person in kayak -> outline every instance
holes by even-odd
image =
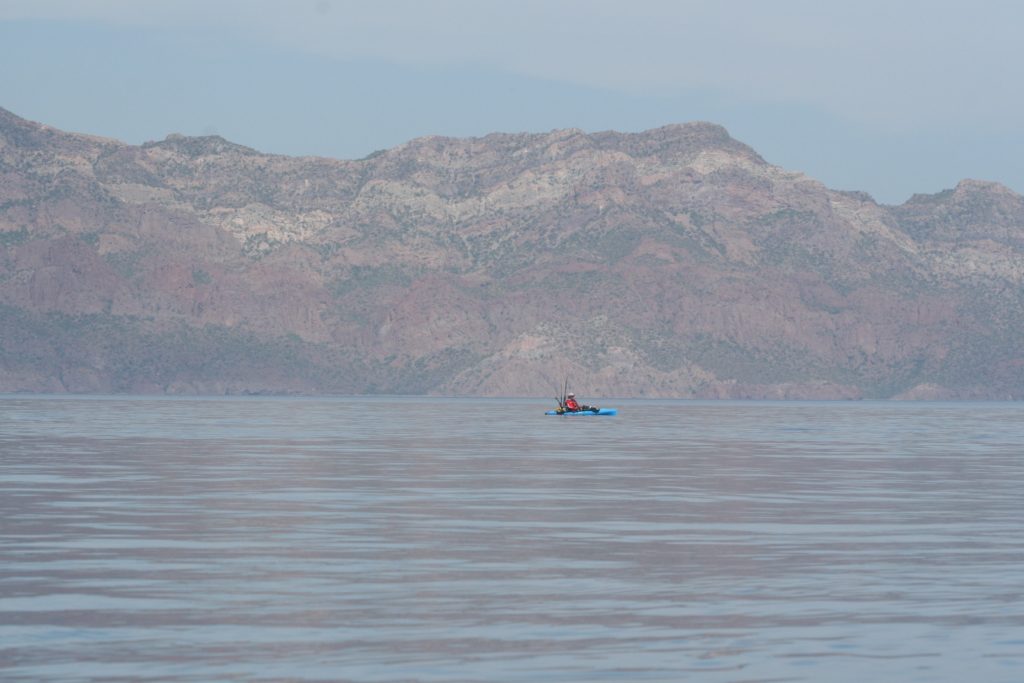
[[[576,401],[574,393],[568,393],[566,398],[563,412],[583,412],[588,411],[596,413],[600,410],[597,406],[589,406],[585,404],[580,404]]]

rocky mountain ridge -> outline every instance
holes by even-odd
[[[901,206],[880,206],[864,193],[834,191],[806,176],[773,166],[714,123],[681,124],[635,134],[560,130],[544,134],[497,134],[467,139],[426,137],[353,161],[269,155],[219,138],[174,136],[139,146],[51,129],[0,111],[0,391],[227,393],[261,392],[546,395],[565,374],[590,395],[624,396],[794,398],[1016,398],[1024,395],[1024,355],[1016,341],[1023,327],[1024,198],[995,183],[969,180],[936,195],[917,195]]]

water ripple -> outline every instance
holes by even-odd
[[[619,417],[569,420],[545,417],[537,402],[430,399],[185,399],[0,397],[0,678],[6,681],[594,681],[895,681],[1024,681],[1024,617],[1022,507],[1024,496],[1024,408],[1016,404],[619,402]]]

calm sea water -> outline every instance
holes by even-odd
[[[815,681],[1024,681],[1024,405],[1007,403],[793,403],[616,402],[618,417],[546,418],[544,401],[408,399],[196,399],[0,397],[0,680],[6,681]]]

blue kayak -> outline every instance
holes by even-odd
[[[581,416],[586,415],[611,416],[617,414],[617,409],[611,408],[602,408],[596,412],[589,410],[584,410],[572,412],[559,412],[555,410],[546,411],[545,415]]]

